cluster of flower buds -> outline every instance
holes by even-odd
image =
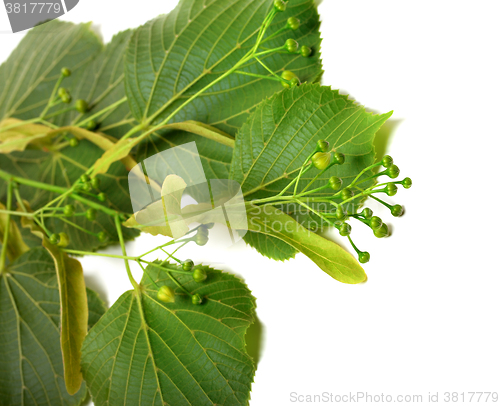
[[[364,263],[368,262],[370,258],[370,253],[357,249],[350,236],[352,228],[348,221],[353,218],[370,227],[375,237],[380,238],[389,236],[389,228],[380,217],[373,215],[373,211],[366,206],[360,213],[358,205],[354,204],[356,199],[362,199],[369,197],[382,204],[390,210],[393,217],[401,217],[404,213],[404,207],[398,204],[392,205],[374,195],[384,193],[388,196],[394,196],[398,189],[397,185],[401,185],[408,190],[412,185],[412,180],[408,177],[398,181],[374,184],[373,180],[385,176],[391,179],[395,179],[400,175],[400,170],[394,163],[392,157],[386,155],[378,162],[364,169],[349,185],[342,188],[343,184],[342,179],[336,176],[330,177],[327,184],[308,193],[329,188],[335,192],[330,198],[332,205],[335,209],[317,213],[330,224],[335,226],[341,236],[348,237],[351,244],[357,253],[359,262]],[[342,165],[345,161],[345,157],[342,153],[330,151],[329,143],[323,139],[317,142],[316,148],[310,160],[310,164],[323,173],[334,165]],[[384,170],[374,174],[372,170],[382,166]],[[366,182],[370,183],[362,189],[361,185]],[[352,208],[348,211],[347,207]]]

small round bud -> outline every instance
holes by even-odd
[[[276,10],[282,12],[286,10],[286,3],[282,0],[274,0],[274,6]]]
[[[389,232],[388,231],[388,227],[385,223],[381,223],[383,224],[378,228],[373,231],[374,235],[378,238],[382,238],[388,236]]]
[[[345,161],[345,155],[339,152],[336,152],[333,157],[333,161],[335,164],[342,165]]]
[[[391,156],[387,155],[385,155],[382,160],[382,163],[385,168],[389,168],[392,164],[393,166],[393,158]]]
[[[400,173],[400,172],[399,168],[395,165],[391,165],[388,169],[388,176],[392,179],[394,179],[398,177]]]
[[[76,147],[80,144],[79,143],[78,139],[74,138],[71,138],[69,142],[69,145],[72,147]]]
[[[92,188],[97,190],[98,188],[99,190],[100,184],[100,179],[96,178],[92,178],[90,182],[91,182],[91,184]]]
[[[404,209],[402,205],[396,204],[391,209],[391,214],[395,217],[399,217],[403,215],[404,213]]]
[[[299,48],[299,44],[294,39],[290,38],[288,39],[287,39],[285,43],[285,47],[289,53],[296,53]]]
[[[360,252],[358,255],[358,259],[360,263],[365,263],[369,262],[370,258],[370,254],[367,252]]]
[[[329,180],[329,185],[332,189],[336,191],[341,189],[342,185],[343,182],[341,178],[335,176],[331,176]]]
[[[365,219],[369,219],[373,216],[373,212],[370,208],[367,208],[363,209],[363,210],[361,214],[365,217]]]
[[[76,101],[75,106],[76,110],[81,113],[86,113],[88,109],[88,105],[86,101],[81,99],[80,99]]]
[[[329,148],[329,142],[325,140],[318,140],[317,145],[317,149],[322,152],[327,152]]]
[[[351,232],[351,226],[347,223],[343,223],[340,227],[339,232],[341,236],[348,236]]]
[[[348,188],[342,189],[341,196],[343,200],[347,200],[353,197],[354,195],[354,191]]]
[[[201,268],[195,268],[192,274],[194,281],[200,283],[206,280],[207,276],[207,274],[205,270]]]
[[[71,96],[68,94],[61,96],[61,101],[62,99],[63,103],[68,104],[71,102]]]
[[[97,216],[96,210],[92,208],[89,208],[86,212],[85,214],[87,219],[90,221],[94,221],[96,218],[96,214]]]
[[[302,57],[306,58],[310,56],[312,52],[311,48],[305,45],[302,45],[299,51],[302,56]]]
[[[370,222],[369,224],[373,231],[381,227],[383,223],[380,217],[376,216],[372,216],[374,217],[371,217]]]
[[[82,185],[82,190],[86,192],[90,192],[92,189],[91,183],[89,182],[87,182]]]
[[[195,241],[197,245],[202,246],[206,245],[208,241],[208,233],[199,231],[204,229],[203,228],[199,228],[197,233],[195,237]]]
[[[90,120],[87,124],[86,126],[87,130],[92,131],[96,129],[97,128],[97,124],[94,120]]]
[[[82,174],[80,178],[80,182],[85,183],[91,182],[90,181],[90,177],[86,174]]]
[[[53,233],[49,238],[49,242],[53,245],[54,245],[58,244],[59,240],[59,235],[57,233]]]
[[[296,30],[298,29],[300,25],[300,21],[298,18],[294,17],[289,17],[287,20],[287,27],[292,30]]]
[[[392,196],[396,195],[397,191],[397,186],[393,183],[388,183],[385,188],[384,190],[385,192],[388,196]]]
[[[174,303],[175,301],[175,292],[169,287],[165,285],[161,286],[157,293],[157,299],[161,301],[167,303]]]
[[[64,88],[62,87],[58,89],[58,96],[61,98],[66,95],[68,95],[68,92],[66,88]]]
[[[57,246],[64,248],[68,246],[70,241],[69,238],[66,233],[62,232],[63,233],[59,233],[59,240],[57,244]]]
[[[98,238],[100,242],[105,242],[107,239],[107,234],[104,232],[102,231],[98,233]]]
[[[106,194],[102,192],[97,195],[97,199],[102,202],[105,202],[107,198]]]
[[[65,77],[69,77],[71,74],[71,70],[65,67],[64,66],[61,70],[61,74]]]
[[[335,217],[339,220],[344,220],[346,216],[342,207],[340,206],[336,208]]]
[[[190,259],[186,259],[188,260],[183,261],[181,265],[182,265],[182,269],[187,272],[192,270],[194,266],[194,262]]]
[[[300,85],[300,81],[296,74],[290,71],[286,70],[282,72],[281,77],[281,78],[286,80],[281,82],[283,86],[283,87],[288,88]],[[284,81],[289,81],[292,83],[288,83]]]
[[[75,212],[75,207],[71,204],[69,204],[64,207],[64,216],[69,217],[73,216]]]
[[[412,180],[408,177],[406,177],[402,182],[402,184],[405,189],[409,189],[412,185]]]
[[[318,152],[314,154],[312,158],[312,162],[315,167],[320,170],[324,170],[325,169],[330,165],[332,157],[332,154],[328,152]]]
[[[200,305],[202,303],[202,299],[200,295],[199,294],[195,294],[191,296],[191,298],[192,304],[196,305]]]

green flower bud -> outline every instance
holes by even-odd
[[[191,298],[192,304],[196,305],[200,305],[202,303],[202,299],[200,295],[199,294],[195,294],[191,296]]]
[[[102,202],[105,202],[107,198],[106,194],[102,192],[97,195],[97,199]]]
[[[97,128],[97,124],[94,120],[90,120],[87,124],[86,127],[88,131],[93,131]]]
[[[57,244],[57,246],[64,248],[68,246],[70,241],[69,238],[66,233],[62,232],[63,233],[59,233],[59,240]]]
[[[381,227],[383,223],[380,217],[376,216],[372,216],[374,217],[371,217],[370,222],[369,224],[372,229],[372,230],[376,230]]]
[[[335,217],[339,220],[343,220],[347,217],[346,216],[342,207],[340,206],[336,208]]]
[[[392,179],[394,179],[398,177],[400,173],[400,172],[399,168],[395,165],[391,165],[388,169],[388,176]]]
[[[387,155],[385,155],[382,160],[382,163],[385,168],[389,168],[392,164],[393,166],[393,158],[391,156]]]
[[[208,234],[206,231],[204,232],[200,230],[204,230],[203,228],[199,228],[197,233],[195,237],[195,241],[197,245],[202,246],[206,245],[208,241]]]
[[[186,259],[188,260],[183,261],[181,265],[182,265],[182,269],[185,271],[190,271],[192,270],[194,266],[194,262],[190,259]]]
[[[58,89],[58,96],[61,98],[66,95],[68,95],[68,92],[66,88],[64,88],[62,87]]]
[[[69,204],[64,207],[64,216],[69,217],[73,216],[75,212],[75,207],[71,204]]]
[[[88,109],[88,105],[86,101],[81,99],[80,99],[76,101],[75,106],[76,110],[81,113],[86,113]]]
[[[412,185],[412,180],[408,177],[406,177],[402,182],[402,184],[405,189],[409,189]]]
[[[53,245],[54,245],[58,244],[59,240],[59,235],[57,233],[53,233],[49,238],[49,242]]]
[[[360,263],[365,263],[369,262],[370,258],[370,254],[367,252],[360,252],[358,255],[358,259]]]
[[[95,209],[91,208],[89,208],[86,212],[86,218],[90,221],[94,221],[96,218],[96,214],[97,214]]]
[[[363,209],[363,210],[361,214],[367,219],[371,218],[373,216],[373,212],[370,208],[367,208]]]
[[[331,176],[329,180],[329,185],[332,189],[336,191],[341,189],[342,185],[343,182],[341,178],[335,176]]]
[[[98,233],[98,238],[100,242],[105,242],[107,239],[108,238],[106,233],[102,231]]]
[[[200,283],[206,280],[207,278],[207,274],[205,270],[201,268],[195,268],[192,274],[194,281]]]
[[[298,29],[300,25],[300,21],[298,18],[294,17],[289,17],[287,20],[287,27],[292,30],[296,30]]]
[[[333,157],[333,161],[335,164],[342,165],[345,161],[345,155],[339,152],[336,152]]]
[[[327,152],[329,148],[329,142],[325,140],[318,140],[317,145],[317,150],[321,151],[322,152]]]
[[[71,138],[69,142],[69,145],[72,147],[76,147],[80,144],[79,143],[78,139],[74,138]]]
[[[397,186],[393,183],[388,183],[385,188],[384,190],[385,192],[388,196],[392,196],[396,195],[397,191]]]
[[[86,183],[90,182],[90,178],[87,174],[83,174],[82,176],[81,174],[80,181],[82,183]]]
[[[402,205],[396,204],[391,209],[391,214],[395,217],[399,217],[403,215],[404,213],[404,209]]]
[[[354,191],[348,188],[346,188],[342,190],[341,194],[342,200],[347,200],[353,197],[354,195]]]
[[[300,48],[300,54],[305,58],[309,57],[310,56],[312,52],[311,48],[305,45],[302,45]]]
[[[283,87],[288,88],[295,86],[300,85],[300,81],[296,74],[290,71],[286,70],[282,72],[281,76],[284,80],[292,82],[291,84],[288,83],[284,81],[281,82],[283,86]]]
[[[343,223],[340,227],[339,232],[341,236],[348,236],[351,232],[351,226],[347,223]]]
[[[69,77],[71,74],[71,70],[65,67],[64,66],[61,70],[61,74],[65,77]]]
[[[274,0],[274,6],[276,10],[282,12],[286,10],[286,3],[282,0]]]
[[[385,223],[381,223],[383,224],[378,228],[372,231],[377,238],[382,238],[388,236],[389,232],[388,231],[388,227]]]
[[[72,97],[68,94],[61,96],[61,99],[63,103],[67,104],[71,103],[72,98],[70,98]]]
[[[330,165],[332,157],[332,154],[328,152],[318,152],[314,154],[312,158],[312,162],[315,167],[320,170],[324,170],[325,169]]]
[[[157,299],[161,301],[167,303],[174,303],[175,301],[175,292],[169,287],[165,285],[161,286],[157,293]]]
[[[299,48],[299,44],[294,39],[290,38],[288,39],[287,39],[285,43],[285,47],[289,53],[296,53]]]
[[[91,184],[92,188],[97,190],[98,188],[99,190],[100,184],[100,179],[96,178],[92,178],[91,180]]]
[[[82,185],[82,190],[86,192],[90,192],[92,189],[91,183],[89,182],[87,182]]]

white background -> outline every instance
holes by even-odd
[[[260,359],[252,392],[251,406],[298,404],[290,397],[292,392],[303,395],[327,392],[340,395],[359,391],[374,394],[423,394],[425,402],[429,392],[439,392],[439,404],[444,404],[444,392],[500,391],[499,267],[498,215],[499,93],[499,1],[339,1],[325,0],[319,7],[322,20],[324,84],[340,89],[375,112],[395,111],[384,131],[391,133],[388,151],[402,170],[402,176],[411,176],[415,185],[409,190],[402,189],[391,200],[405,205],[407,212],[402,219],[394,219],[378,206],[376,211],[393,225],[393,236],[379,241],[364,227],[352,227],[357,245],[371,253],[372,261],[365,266],[369,282],[354,286],[337,283],[302,255],[285,263],[272,262],[241,243],[227,252],[216,247],[191,248],[181,254],[241,275],[256,296],[262,336]],[[94,21],[106,41],[123,28],[135,27],[174,7],[175,1],[143,0],[129,3],[84,0],[63,19],[77,22]],[[110,305],[129,286],[123,265],[117,260],[86,258],[83,262],[89,285],[102,293]],[[0,60],[4,60],[23,36],[10,34],[6,14],[0,11]],[[131,255],[140,254],[160,241],[145,235],[127,246]]]

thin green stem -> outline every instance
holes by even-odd
[[[234,73],[248,76],[255,77],[259,78],[272,80],[281,82],[281,79],[279,79],[273,76],[268,76],[257,74],[241,71],[235,71]]]
[[[53,105],[53,103],[57,91],[65,76],[61,73],[52,91],[49,99],[46,106],[42,112],[39,117],[43,119],[45,115],[48,111]]]
[[[7,205],[6,207],[8,212],[6,218],[4,236],[3,234],[2,249],[0,255],[0,275],[5,271],[6,267],[5,262],[6,264],[6,259],[10,227],[11,216],[10,212],[12,207],[12,202],[13,182],[9,180],[7,187]]]
[[[122,253],[125,258],[127,255],[123,236],[121,226],[120,219],[118,214],[115,214],[114,218],[115,222],[115,225],[119,239],[120,244],[122,249]],[[126,269],[128,277],[134,288],[138,296],[138,300],[140,303],[140,291],[139,286],[133,277],[132,273],[131,272],[129,264],[128,259],[124,259]]]
[[[95,237],[98,237],[98,234],[96,233],[91,232],[91,231],[84,228],[68,220],[62,216],[58,216],[59,219],[75,228],[79,230]],[[45,217],[49,217],[47,216],[44,216],[41,218]],[[54,217],[53,215],[52,217]]]
[[[269,68],[257,57],[255,55],[255,60],[261,65],[272,75],[276,78],[280,80],[281,81],[287,81],[283,79]]]
[[[127,101],[127,97],[123,97],[123,98],[112,104],[92,115],[88,117],[84,120],[80,122],[75,124],[75,126],[81,127],[91,121],[97,118],[108,111],[113,109],[126,102]]]

